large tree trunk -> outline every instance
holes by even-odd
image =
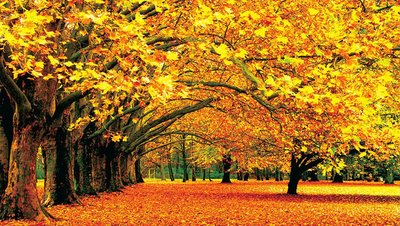
[[[93,165],[91,175],[92,173],[92,185],[96,192],[101,192],[106,190],[106,159],[105,154],[101,151],[98,149],[103,148],[104,148],[101,144],[99,148],[97,145],[94,150],[93,157],[92,162],[93,160]]]
[[[12,126],[13,120],[13,110],[9,99],[5,91],[0,89],[0,107],[1,111],[0,112],[0,200],[5,191],[7,184],[9,164],[10,150],[10,145],[12,141],[13,125]]]
[[[135,165],[135,160],[133,155],[129,153],[127,156],[127,164],[128,176],[130,183],[131,184],[135,184],[136,182]]]
[[[141,158],[139,156],[135,161],[135,169],[136,183],[144,183],[143,176],[142,178],[141,165],[141,160],[140,162]]]
[[[293,194],[293,195],[297,194],[297,187],[303,173],[308,170],[316,166],[323,161],[322,159],[318,158],[316,158],[316,156],[312,154],[304,154],[302,153],[298,159],[297,159],[295,154],[292,154],[291,159],[291,169],[289,181],[287,194]]]
[[[291,169],[289,182],[288,187],[288,194],[297,194],[297,189],[299,181],[301,177],[301,173],[299,171]]]
[[[62,204],[71,204],[80,203],[79,199],[75,192],[73,180],[74,175],[73,170],[74,160],[73,151],[71,147],[68,131],[66,130],[65,125],[53,125],[58,128],[51,128],[49,135],[47,138],[47,144],[44,148],[45,170],[45,188],[42,203],[45,207]]]
[[[225,155],[227,156],[224,156],[223,161],[224,174],[223,176],[222,183],[231,183],[230,178],[230,171],[232,163],[232,160],[230,156],[229,155]]]
[[[17,84],[1,69],[0,77],[10,95],[13,96],[17,110],[14,115],[13,128],[13,139],[10,152],[10,157],[7,187],[1,201],[0,214],[0,219],[22,219],[48,220],[49,215],[41,206],[37,195],[36,184],[36,158],[39,144],[46,129],[48,116],[52,114],[50,109],[57,87],[57,80],[46,80],[38,78],[31,80],[28,75],[19,81],[23,90],[16,88]],[[1,62],[1,67],[4,67],[3,62]]]
[[[344,178],[342,174],[340,173],[335,172],[337,171],[333,171],[333,181],[331,182],[336,183],[342,183],[344,182]]]
[[[92,171],[93,151],[92,147],[87,143],[91,141],[83,141],[76,143],[75,148],[75,163],[74,172],[76,184],[76,190],[77,194],[82,195],[95,195],[97,194],[92,184]]]
[[[128,161],[129,155],[129,154],[125,152],[121,152],[120,161],[120,172],[122,184],[123,186],[127,186],[132,184],[132,182],[129,177]]]
[[[25,125],[14,132],[13,143],[11,148],[10,165],[8,177],[8,184],[1,204],[0,219],[32,219],[40,221],[47,219],[48,215],[44,209],[40,206],[39,199],[37,195],[36,184],[36,159],[38,147],[37,136],[37,122],[30,122]]]
[[[119,189],[123,187],[120,172],[120,158],[119,160],[120,155],[118,151],[114,150],[114,144],[109,144],[109,147],[107,148],[106,155],[106,189],[108,192],[119,191]]]
[[[0,198],[1,198],[5,191],[7,184],[8,173],[9,161],[9,153],[10,153],[8,141],[5,133],[5,129],[3,125],[3,118],[0,114]]]

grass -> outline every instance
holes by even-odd
[[[63,225],[398,225],[400,221],[400,186],[377,183],[346,182],[342,184],[335,184],[328,182],[301,182],[298,191],[300,195],[286,195],[287,182],[263,181],[265,182],[251,181],[247,182],[235,181],[231,184],[222,184],[218,181],[208,182],[199,181],[182,183],[181,181],[169,182],[170,181],[147,180],[146,184],[141,184],[125,188],[123,192],[109,193],[103,193],[98,197],[82,197],[83,205],[65,205],[48,208],[49,212],[60,219],[52,224]],[[29,224],[34,222],[24,221],[9,221],[8,224]]]

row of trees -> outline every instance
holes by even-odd
[[[142,156],[160,148],[168,148],[173,143],[180,143],[180,150],[184,150],[192,144],[186,138],[212,144],[222,150],[210,156],[228,154],[249,162],[271,157],[278,162],[290,163],[289,194],[297,194],[297,184],[303,173],[323,162],[329,162],[338,169],[343,166],[341,158],[352,150],[368,150],[380,162],[393,162],[398,156],[400,130],[397,116],[399,112],[398,94],[399,60],[399,6],[397,1],[352,1],[345,4],[338,1],[269,2],[225,1],[83,1],[67,0],[43,1],[10,1],[0,4],[0,114],[1,218],[28,218],[41,220],[49,217],[36,195],[35,160],[38,150],[42,148],[45,161],[45,192],[42,201],[44,205],[79,202],[77,194],[93,194],[99,191],[113,191],[140,179],[134,170]],[[77,191],[74,190],[73,179],[77,180]]]

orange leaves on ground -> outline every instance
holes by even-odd
[[[126,188],[122,192],[112,193],[103,193],[98,197],[82,197],[83,205],[65,205],[48,208],[49,212],[61,218],[54,224],[61,225],[180,225],[184,224],[195,225],[263,225],[275,224],[300,225],[395,225],[400,221],[399,208],[400,198],[399,185],[384,185],[376,183],[354,183],[334,184],[327,182],[312,183],[308,182],[300,183],[299,188],[300,195],[292,196],[284,194],[287,186],[286,182],[235,182],[231,184],[221,184],[217,182],[161,182],[157,181]],[[5,222],[16,225],[31,223],[27,221]]]

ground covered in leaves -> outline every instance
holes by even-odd
[[[287,182],[266,181],[262,182],[253,181],[247,182],[238,181],[231,184],[222,184],[218,182],[169,182],[151,181],[146,183],[125,188],[120,192],[99,194],[99,197],[82,197],[83,205],[65,205],[48,208],[48,211],[59,219],[51,224],[62,225],[182,225],[268,225],[272,224],[279,225],[398,225],[400,221],[400,185],[384,185],[380,183],[353,183],[335,184],[327,182],[301,182],[298,191],[300,195],[294,196],[286,195]],[[34,222],[22,221],[0,222],[0,224],[24,225],[30,225]]]

